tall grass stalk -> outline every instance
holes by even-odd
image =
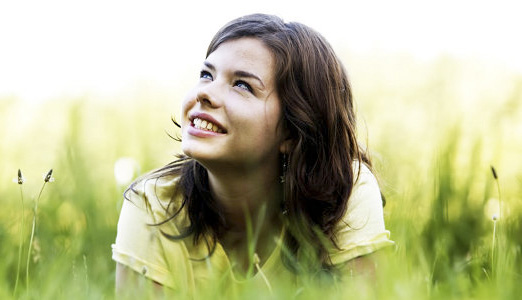
[[[260,266],[260,262],[261,262],[259,257],[256,252],[255,254],[254,252],[253,261],[253,262],[257,270],[258,274],[260,274],[267,287],[271,296],[273,293],[271,285],[268,279],[265,275]]]
[[[500,186],[497,173],[494,167],[492,165],[491,167],[492,175],[493,175],[497,188],[499,200],[498,201],[498,217],[495,213],[492,217],[493,223],[492,251],[491,249],[491,271],[494,277],[496,271],[495,264],[495,247],[496,243],[497,227],[497,221],[502,218],[502,206],[501,197]]]
[[[86,290],[87,294],[89,291],[89,282],[88,267],[86,255],[84,253],[83,258],[83,260],[85,272],[85,276]]]
[[[25,224],[25,208],[23,196],[23,187],[22,187],[24,180],[20,169],[18,169],[18,173],[17,182],[20,188],[20,192],[22,209],[22,215],[20,231],[20,235],[19,248],[18,255],[17,270],[14,289],[13,294],[16,295],[19,280],[21,263],[22,258],[23,238],[23,231]]]
[[[52,183],[52,170],[53,172],[52,168],[47,174],[44,179],[44,182],[36,199],[34,205],[33,216],[32,227],[29,245],[27,257],[26,268],[26,286],[27,292],[29,289],[29,269],[31,253],[33,243],[36,224],[37,211],[38,205],[39,200],[45,187],[47,183],[51,181]]]
[[[498,177],[496,170],[493,166],[491,166],[491,169],[496,185],[499,199],[498,203],[499,213],[499,219],[503,218],[502,217],[502,202],[500,185]]]
[[[491,260],[491,265],[492,273],[494,276],[495,272],[494,264],[495,260],[495,248],[496,234],[497,220],[497,216],[495,215],[494,214],[492,218],[493,222],[493,234],[492,241]]]

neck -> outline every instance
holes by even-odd
[[[267,259],[276,245],[274,241],[280,236],[282,225],[280,215],[281,202],[283,201],[283,187],[279,180],[278,160],[274,158],[273,163],[266,163],[257,167],[251,167],[235,168],[229,164],[216,167],[206,166],[209,178],[209,186],[213,196],[222,208],[225,219],[225,226],[218,239],[224,249],[236,266],[235,268],[244,273],[250,270],[254,253],[263,259]]]
[[[212,169],[208,169],[209,181],[210,188],[214,197],[220,204],[224,211],[228,230],[235,232],[243,232],[246,230],[247,220],[249,220],[254,228],[261,228],[278,218],[280,211],[280,204],[283,200],[282,186],[279,181],[278,170],[277,164],[273,164],[276,166],[271,168],[265,166],[258,168],[249,168],[238,170],[225,169],[221,168]]]

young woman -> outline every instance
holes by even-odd
[[[367,255],[392,243],[383,222],[383,201],[368,158],[357,142],[353,100],[346,72],[332,48],[320,34],[300,23],[286,23],[276,16],[256,14],[238,18],[225,25],[212,40],[201,68],[199,81],[182,102],[181,139],[183,153],[178,160],[139,179],[127,191],[119,221],[116,242],[113,246],[113,258],[117,263],[117,290],[125,290],[148,281],[161,289],[185,295],[199,295],[217,288],[229,292],[238,286],[253,285],[268,290],[290,286],[299,287],[303,279],[329,273],[333,277],[373,268]]]

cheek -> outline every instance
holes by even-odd
[[[271,144],[281,140],[282,132],[282,127],[280,124],[280,115],[281,113],[278,106],[265,106],[265,104],[261,104],[257,109],[247,108],[243,111],[249,112],[248,115],[243,112],[242,118],[244,123],[240,125],[245,131],[248,129],[247,139],[252,140],[259,140],[264,141],[263,143]]]
[[[281,136],[282,126],[282,119],[281,121],[282,113],[281,106],[278,98],[275,98],[268,102],[266,119],[267,129],[268,130],[278,138]]]
[[[191,108],[195,105],[196,101],[196,99],[193,92],[191,91],[184,97],[181,104],[182,118],[182,122],[188,117],[188,113]]]

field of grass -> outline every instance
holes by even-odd
[[[345,55],[356,98],[361,140],[366,142],[372,154],[382,189],[387,198],[385,220],[398,249],[379,264],[376,282],[352,282],[342,289],[346,298],[365,299],[448,299],[516,299],[522,290],[522,253],[522,75],[503,67],[467,60],[442,57],[434,61],[418,61],[404,55],[364,54]],[[173,91],[145,84],[112,97],[99,97],[95,94],[53,99],[37,104],[25,102],[13,96],[0,99],[0,162],[0,298],[40,299],[77,298],[97,299],[114,297],[114,264],[111,259],[111,244],[114,240],[124,184],[115,181],[114,163],[123,156],[135,160],[134,176],[169,162],[180,149],[164,132],[177,133],[169,118],[179,114],[179,101],[185,91]],[[44,181],[42,175],[52,168],[55,181],[47,183],[40,198],[29,268],[29,287],[26,279],[26,264],[33,217],[33,207]],[[21,232],[23,242],[20,279],[14,296]],[[311,289],[302,294],[302,298],[325,297],[321,290]],[[14,184],[19,168],[26,180],[22,185]],[[255,290],[249,295],[262,298]]]

